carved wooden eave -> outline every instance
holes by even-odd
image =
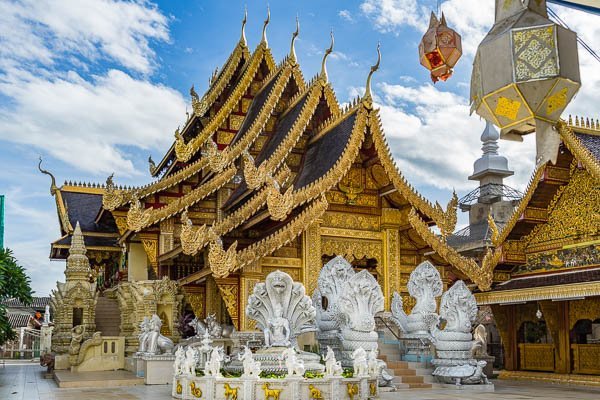
[[[233,84],[231,81],[236,70],[250,59],[250,54],[247,46],[245,40],[240,40],[233,51],[230,55],[221,69],[217,77],[211,83],[209,87],[201,99],[192,99],[193,114],[188,120],[182,131],[182,135],[186,133],[190,126],[200,118],[204,117],[229,84]],[[173,157],[175,149],[175,144],[174,142],[161,161],[156,167],[152,175],[156,177],[167,165],[167,164]]]
[[[189,160],[196,152],[200,150],[207,140],[216,132],[218,128],[230,114],[234,106],[237,105],[241,98],[247,91],[263,61],[266,63],[270,71],[276,70],[276,66],[270,50],[262,41],[250,58],[240,79],[237,83],[234,89],[225,102],[210,121],[203,127],[202,131],[188,142],[184,143],[182,137],[176,140],[175,147],[175,151],[178,161],[185,162]]]
[[[434,205],[422,196],[404,177],[393,159],[392,154],[383,132],[382,125],[378,110],[374,110],[373,120],[371,124],[371,131],[376,149],[379,155],[379,159],[387,174],[394,188],[404,196],[411,206],[418,210],[420,213],[429,218],[444,232],[450,233],[454,230],[457,219],[457,202],[455,194],[450,201],[445,212],[438,203]]]
[[[284,62],[281,66],[272,72],[264,81],[261,91],[270,89],[266,98],[252,124],[235,143],[224,149],[219,155],[221,159],[220,164],[224,167],[231,165],[242,155],[247,148],[251,146],[258,137],[273,112],[285,89],[291,77],[299,88],[304,88],[305,84],[301,73],[298,67],[288,62]],[[193,176],[201,173],[210,166],[210,158],[202,157],[173,174],[151,184],[132,190],[113,190],[107,192],[103,199],[104,207],[109,210],[114,210],[125,205],[130,202],[135,194],[140,200],[149,196],[170,188],[188,179]]]
[[[600,128],[597,124],[594,129],[589,125],[585,127],[570,126],[562,120],[558,125],[558,130],[563,142],[580,163],[581,162],[588,172],[598,180],[600,180],[600,159],[593,155],[586,146],[585,147],[573,132],[576,131],[587,135],[600,136]]]

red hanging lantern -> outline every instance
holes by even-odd
[[[432,11],[429,28],[423,37],[419,45],[419,51],[420,63],[429,70],[431,71],[431,78],[434,83],[439,80],[446,81],[452,74],[452,69],[458,61],[462,55],[461,36],[455,31],[447,26],[443,12],[440,21]]]

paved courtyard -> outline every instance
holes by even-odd
[[[0,399],[5,400],[127,400],[135,399],[154,400],[160,399],[165,400],[170,399],[170,385],[123,387],[95,389],[59,389],[53,380],[42,378],[44,369],[36,365],[24,364],[20,365],[8,365],[4,368],[0,367]],[[473,400],[477,399],[512,400],[541,399],[551,400],[556,399],[573,399],[582,400],[600,399],[600,389],[580,387],[509,381],[495,381],[496,387],[495,393],[484,393],[465,391],[445,391],[440,389],[428,390],[414,390],[383,394],[380,399],[425,400],[446,400],[450,399]]]

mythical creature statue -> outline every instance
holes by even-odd
[[[54,371],[55,363],[55,354],[53,353],[45,353],[47,354],[43,354],[40,358],[40,365],[46,367],[47,367],[47,373],[51,373]]]
[[[416,299],[416,303],[408,317],[404,311],[402,299],[400,295],[395,292],[393,296],[391,309],[392,313],[392,319],[408,337],[429,336],[427,321],[430,315],[437,316],[436,311],[437,306],[435,298],[441,296],[443,286],[439,272],[429,261],[425,261],[417,266],[410,275],[407,286],[410,296]]]
[[[148,321],[147,329],[148,330],[143,347],[146,354],[154,354],[154,355],[166,353],[172,353],[175,344],[168,338],[162,335],[160,332],[162,326],[162,322],[159,316],[155,314],[153,314]],[[141,343],[139,348],[142,348]]]
[[[184,349],[183,346],[178,346],[176,351],[175,352],[175,360],[173,366],[174,371],[174,375],[178,375],[182,374],[183,370],[183,368],[186,358],[186,354]]]
[[[281,357],[285,362],[286,367],[288,376],[303,376],[305,371],[305,367],[303,361],[297,358],[296,351],[293,347],[290,347],[285,349],[282,353]]]
[[[370,376],[377,376],[379,373],[379,365],[377,357],[377,350],[373,350],[369,351],[367,356],[368,372]]]
[[[221,346],[219,347],[214,347],[211,352],[209,360],[206,362],[204,371],[206,375],[216,377],[221,377],[221,364],[224,360],[224,356],[223,347]]]
[[[197,352],[192,346],[188,346],[187,350],[185,352],[185,358],[182,365],[181,372],[183,375],[194,376],[196,375],[195,370],[196,369],[197,357],[198,357]]]
[[[364,376],[369,375],[368,366],[367,352],[361,346],[352,352],[352,356],[354,373],[357,376]]]
[[[300,283],[294,282],[289,275],[281,271],[274,271],[267,276],[266,282],[257,284],[254,288],[253,294],[249,297],[246,313],[248,317],[256,321],[258,328],[262,330],[264,334],[266,347],[283,347],[296,346],[296,337],[303,333],[317,330],[314,321],[316,312],[310,298],[306,296],[304,286]]]
[[[447,383],[486,383],[487,379],[482,371],[487,361],[478,361],[472,358],[472,349],[473,345],[471,327],[477,316],[477,306],[475,298],[463,281],[457,281],[442,297],[440,308],[440,315],[437,321],[433,320],[431,326],[431,331],[436,349],[436,358],[432,360],[432,364],[436,367],[433,373],[441,381]],[[439,321],[447,321],[444,330],[439,330]]]
[[[139,342],[138,353],[145,353],[146,351],[147,340],[146,340],[148,336],[150,331],[150,326],[149,328],[150,323],[150,319],[146,316],[146,318],[145,316],[140,324],[140,333],[138,336]]]
[[[344,360],[346,360],[351,352],[360,347],[367,350],[377,349],[377,344],[378,336],[375,330],[375,314],[383,310],[384,298],[381,288],[374,277],[366,270],[362,270],[354,275],[344,284],[342,292],[339,298],[339,306],[341,318],[341,324],[342,328],[341,333],[343,353]]]
[[[213,313],[208,315],[204,321],[206,325],[206,329],[210,334],[212,338],[220,338],[222,337],[223,329],[221,325],[216,319],[216,315]]]
[[[331,347],[328,346],[326,355],[323,359],[325,363],[325,376],[339,376],[343,373],[343,369],[340,362],[336,360],[335,354]]]
[[[243,352],[238,355],[238,360],[243,361],[243,377],[258,377],[261,372],[261,362],[255,361],[252,352],[248,346],[243,346]]]
[[[473,335],[473,343],[471,349],[473,357],[488,357],[487,348],[487,332],[485,326],[480,323],[475,329]]]
[[[199,338],[203,336],[206,331],[206,325],[197,317],[196,317],[189,322],[188,321],[188,326],[190,326],[194,329],[195,333],[195,337]]]
[[[85,333],[85,327],[82,325],[77,325],[71,329],[71,334],[72,336],[69,348],[69,355],[74,356],[78,355],[80,350],[81,346]]]
[[[343,256],[337,256],[323,266],[318,277],[318,287],[313,298],[317,297],[318,302],[316,306],[317,314],[317,324],[319,331],[323,333],[332,332],[338,332],[340,328],[338,301],[343,289],[344,285],[355,273],[350,263]],[[323,305],[323,297],[326,301]]]

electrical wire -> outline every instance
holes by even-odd
[[[599,62],[600,62],[600,56],[577,34],[577,40],[579,44]],[[547,7],[548,12],[549,16],[562,26],[570,30],[568,26],[556,12],[549,7]]]

